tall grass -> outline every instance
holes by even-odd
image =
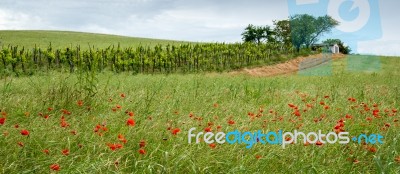
[[[227,74],[155,75],[131,75],[126,73],[116,74],[108,72],[96,74],[96,93],[93,95],[79,86],[79,75],[73,74],[53,73],[20,78],[10,77],[1,80],[0,91],[1,96],[0,105],[1,112],[7,113],[5,124],[0,126],[0,172],[5,173],[49,173],[51,164],[60,164],[60,173],[205,173],[391,173],[397,173],[400,169],[400,164],[394,160],[400,156],[399,133],[399,115],[389,116],[384,109],[399,109],[399,88],[398,75],[399,58],[381,58],[382,69],[374,73],[346,71],[346,59],[333,62],[334,75],[325,77],[296,75],[267,78],[259,78],[244,76],[231,76]],[[297,144],[289,145],[284,150],[280,146],[258,144],[249,149],[242,145],[217,144],[215,148],[211,148],[203,142],[199,144],[188,144],[187,131],[194,126],[200,132],[212,122],[212,131],[216,133],[218,124],[225,133],[237,129],[243,131],[275,131],[279,129],[290,131],[297,129],[305,132],[318,130],[331,131],[339,119],[343,118],[347,114],[353,115],[353,119],[346,119],[345,128],[352,135],[363,133],[380,133],[385,137],[383,145],[361,145],[351,142],[347,145],[325,144],[321,146]],[[302,120],[292,114],[293,110],[287,106],[290,102],[303,109],[306,103],[312,104],[314,108],[301,114]],[[375,103],[381,112],[381,118],[375,118],[370,112],[360,113],[362,102],[372,108]],[[93,131],[97,124],[104,125],[108,128],[101,137]],[[125,124],[129,117],[124,111],[130,111],[134,113],[135,126],[129,126]],[[121,143],[123,148],[113,151],[108,147],[106,143]],[[62,114],[70,127],[62,128],[60,124]],[[118,140],[118,134],[123,134],[127,140],[126,145]],[[30,136],[23,136],[19,133],[23,129],[30,131]],[[170,132],[175,127],[181,130],[176,136]],[[251,113],[260,114],[260,107],[263,111],[261,117],[251,117]],[[323,101],[331,107],[325,110],[319,101]],[[61,153],[62,149],[69,149],[70,153],[66,156]],[[349,96],[356,99],[356,103],[348,103]],[[141,148],[139,144],[142,139],[146,142],[146,146]],[[146,154],[139,154],[138,149],[145,149]],[[236,124],[228,125],[227,120],[234,120]],[[376,153],[369,150],[370,146],[377,148]],[[62,109],[68,110],[71,114],[63,114]],[[325,115],[321,121],[315,122],[321,115]],[[43,149],[49,149],[49,154],[42,153]],[[79,100],[83,101],[82,106],[77,105]],[[373,117],[372,121],[367,121],[366,117]],[[22,142],[24,146],[19,146],[17,142]],[[361,106],[352,110],[354,105]],[[390,128],[384,125],[389,122]]]

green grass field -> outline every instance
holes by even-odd
[[[400,58],[352,55],[342,59],[334,60],[294,74],[271,77],[256,77],[226,73],[213,73],[154,75],[104,72],[91,76],[81,71],[73,73],[62,73],[56,70],[40,71],[34,74],[20,77],[6,76],[0,79],[0,173],[126,173],[346,173],[398,173],[400,169],[399,118],[400,84],[398,80],[400,76]],[[197,129],[193,133],[210,131],[214,133],[236,131],[265,132],[282,130],[287,131],[317,132],[344,131],[349,132],[349,138],[363,134],[379,134],[383,136],[383,144],[359,144],[350,140],[349,144],[305,144],[300,142],[283,146],[257,143],[247,150],[246,144],[206,144],[202,138],[200,144],[188,143],[188,130],[193,127]],[[135,47],[139,44],[153,46],[157,44],[178,44],[183,42],[72,32],[40,31],[0,31],[0,40],[2,45],[12,44],[32,48],[36,43],[41,47],[47,47],[50,41],[55,48],[63,48],[71,45],[94,45],[97,49],[120,43],[122,47]]]
[[[10,44],[14,46],[18,46],[28,48],[34,48],[35,44],[39,47],[43,48],[47,48],[51,42],[52,46],[56,49],[60,48],[60,49],[71,46],[81,45],[83,49],[88,49],[89,45],[98,48],[105,48],[111,45],[117,46],[119,42],[122,47],[136,47],[140,45],[153,47],[158,44],[173,44],[188,43],[188,42],[168,40],[154,39],[131,37],[112,35],[101,34],[87,33],[78,32],[60,31],[45,31],[23,30],[19,31],[11,30],[0,30],[0,45],[6,46]]]
[[[331,75],[323,76],[309,76],[310,73],[264,78],[245,76],[233,76],[228,74],[154,75],[137,75],[106,73],[98,74],[95,86],[96,96],[88,96],[79,74],[62,74],[55,72],[46,73],[28,77],[8,77],[0,81],[0,108],[5,121],[0,127],[0,173],[49,173],[53,164],[59,165],[59,173],[234,173],[396,173],[400,172],[399,116],[398,112],[400,88],[399,77],[400,58],[391,57],[378,57],[371,61],[379,62],[379,67],[364,61],[363,56],[350,56],[344,59],[333,61],[330,68],[323,65],[306,71],[332,70]],[[258,143],[248,150],[245,144],[217,144],[213,148],[202,141],[200,144],[188,144],[188,130],[194,126],[198,132],[209,127],[214,134],[218,131],[228,132],[237,129],[241,131],[276,131],[280,129],[286,131],[297,130],[307,132],[321,130],[325,132],[332,131],[342,117],[344,121],[344,129],[353,136],[363,133],[370,134],[380,134],[384,136],[384,143],[378,145],[350,143],[346,145],[334,144],[316,145],[290,144],[284,149],[279,145],[265,145]],[[301,115],[296,117],[288,104],[296,105]],[[20,135],[24,129],[29,130],[29,136]],[[128,119],[134,119],[135,125],[127,125]],[[348,98],[356,98],[353,103]],[[129,116],[130,111],[135,116]]]

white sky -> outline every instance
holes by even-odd
[[[0,30],[65,30],[89,32],[124,35],[129,36],[192,41],[233,42],[239,42],[244,28],[249,24],[262,25],[272,25],[272,20],[288,18],[289,14],[288,1],[300,1],[310,3],[324,2],[328,0],[208,0],[90,0],[0,0]],[[355,52],[367,54],[394,55],[400,56],[400,36],[398,32],[400,19],[396,13],[400,5],[400,1],[394,0],[381,0],[379,3],[382,38],[360,42],[354,39],[355,45],[350,44]],[[350,1],[352,0],[330,0],[334,2]],[[360,1],[379,1],[377,0],[356,0]],[[330,37],[329,33],[323,37]]]

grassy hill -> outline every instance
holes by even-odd
[[[14,45],[23,46],[26,48],[32,48],[36,45],[40,47],[47,47],[51,41],[53,48],[63,48],[71,45],[81,45],[83,49],[87,48],[89,44],[94,46],[97,48],[104,48],[114,44],[116,46],[119,42],[122,47],[128,47],[130,46],[135,47],[139,45],[146,45],[153,46],[157,44],[175,44],[186,43],[188,42],[169,40],[153,39],[145,38],[131,37],[114,35],[100,34],[79,32],[61,31],[46,31],[24,30],[2,30],[0,33],[0,45]]]

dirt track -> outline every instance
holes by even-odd
[[[286,62],[274,65],[268,66],[264,66],[250,69],[246,68],[236,71],[230,72],[231,75],[248,74],[246,75],[264,77],[280,75],[293,73],[298,71],[299,67],[299,63],[308,59],[311,60],[309,59],[321,58],[323,54],[316,54],[318,55],[314,55],[306,57],[299,57],[295,59],[290,60]],[[346,56],[342,54],[333,54],[331,58],[336,59],[344,58]]]

